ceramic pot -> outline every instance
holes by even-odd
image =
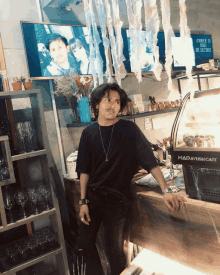
[[[24,85],[25,90],[32,90],[33,88],[33,83],[31,82],[25,82],[23,83]]]
[[[13,82],[12,85],[14,91],[17,91],[22,90],[22,82]]]

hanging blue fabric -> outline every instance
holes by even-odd
[[[78,105],[80,118],[80,122],[90,122],[91,120],[90,110],[89,101],[87,96],[86,96],[82,97],[82,98],[78,100]]]

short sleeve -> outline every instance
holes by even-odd
[[[135,125],[135,143],[138,161],[139,165],[143,168],[149,172],[150,172],[152,168],[159,166],[152,150],[149,142],[143,133],[137,125]]]
[[[89,141],[88,134],[84,131],[83,131],[81,136],[78,150],[78,154],[76,168],[76,172],[79,173],[83,173],[90,174],[91,172],[91,148],[89,145]]]

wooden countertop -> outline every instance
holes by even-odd
[[[220,204],[196,200],[188,198],[184,190],[178,193],[182,195],[187,199],[184,207],[180,208],[179,212],[176,213],[169,211],[165,204],[159,187],[153,188],[133,184],[134,199],[130,215],[130,241],[142,247],[202,272],[205,274],[220,274]],[[72,182],[76,182],[79,189],[79,181],[68,179]]]
[[[185,191],[177,192],[186,198],[185,206],[180,208],[179,212],[175,213],[169,211],[164,202],[161,193],[160,188],[151,189],[145,186],[137,186],[136,184],[135,189],[136,197],[130,215],[131,219],[130,240],[134,243],[168,258],[207,274],[220,274],[220,223],[220,204],[196,200],[188,198]]]

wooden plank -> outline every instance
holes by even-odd
[[[175,112],[179,111],[178,110],[178,108],[171,108],[173,109],[168,109],[156,111],[147,112],[139,113],[134,115],[128,116],[121,116],[118,118],[123,119],[131,119],[143,117],[153,116],[163,114]]]
[[[2,227],[0,227],[0,233],[2,228],[6,226],[7,226],[6,214],[5,211],[3,198],[2,189],[0,186],[0,208],[1,217],[2,225],[4,226]]]
[[[53,258],[54,257],[62,252],[61,248],[59,248],[57,249],[52,251],[45,254],[34,259],[33,259],[21,264],[21,265],[16,266],[8,271],[0,274],[4,275],[9,275],[13,274],[30,266],[36,264],[49,258]]]
[[[13,223],[11,223],[7,225],[7,221],[5,226],[4,224],[3,227],[0,228],[0,233],[13,228],[17,227],[21,225],[26,224],[39,219],[47,219],[49,216],[54,214],[55,212],[56,214],[56,209],[50,209],[52,210],[45,211],[37,215],[32,215],[25,219],[22,219],[17,221]]]
[[[152,191],[144,191],[139,193],[133,203],[131,214],[131,242],[185,265],[205,273],[214,274],[219,274],[220,266],[219,258],[220,256],[220,241],[219,237],[220,223],[220,205],[218,204],[190,199],[188,197],[185,207],[181,207],[180,211],[177,213],[170,212],[164,203],[162,195],[156,193]],[[186,196],[183,191],[182,195]]]
[[[8,141],[8,136],[0,136],[0,142],[3,141]]]
[[[0,36],[0,69],[2,72],[6,72],[7,71],[6,64],[5,60],[3,47],[1,38],[1,34]],[[10,90],[9,89],[9,83],[7,78],[4,77],[2,78],[3,88],[6,91]]]
[[[13,91],[5,91],[0,93],[0,98],[12,98],[10,99],[17,98],[27,98],[28,95],[35,94],[39,94],[42,92],[38,89],[31,89],[33,90],[29,90]]]
[[[47,149],[43,149],[43,150],[34,151],[27,153],[16,155],[12,156],[12,161],[16,161],[29,158],[43,155],[47,154]]]
[[[17,182],[16,181],[14,173],[14,169],[13,168],[11,155],[9,143],[9,140],[7,140],[3,143],[5,144],[5,148],[7,161],[8,168],[10,176],[10,180],[9,178],[8,182],[13,183]]]

